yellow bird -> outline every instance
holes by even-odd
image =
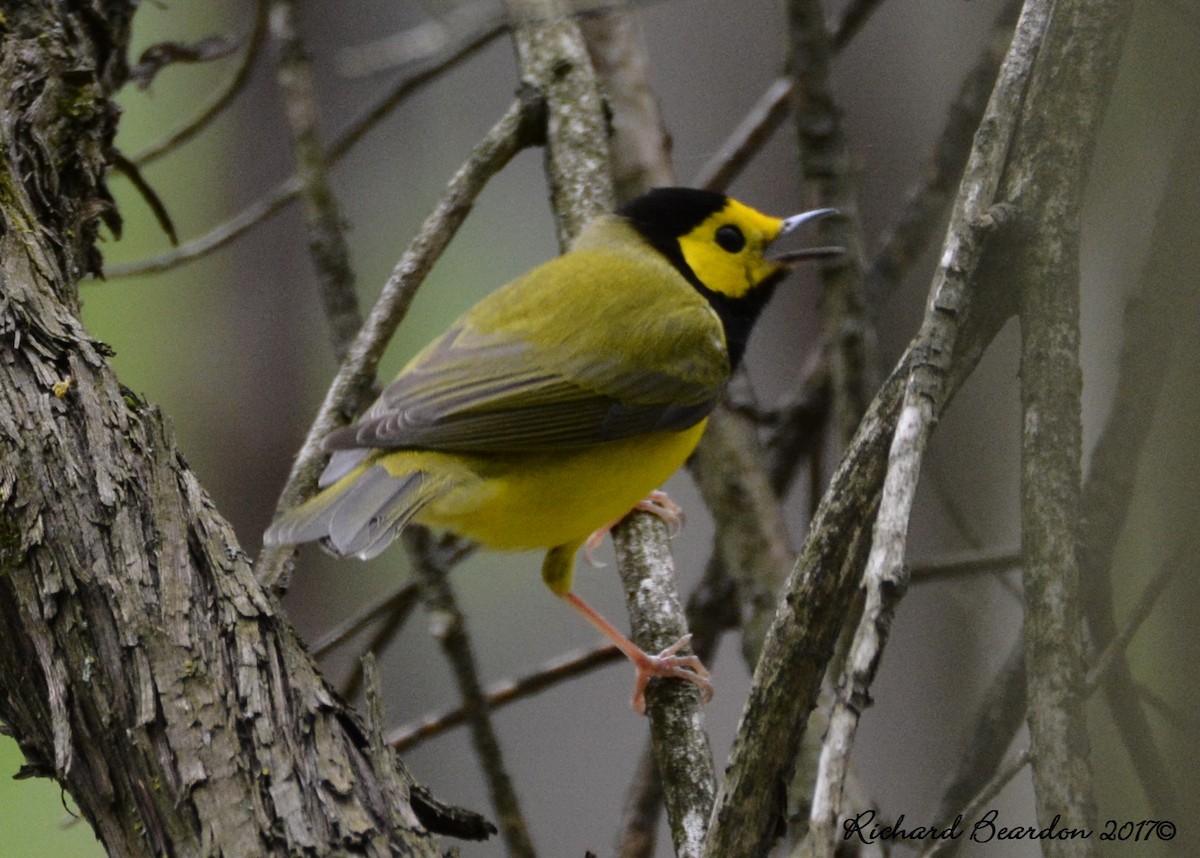
[[[333,453],[315,497],[280,516],[264,534],[267,545],[287,545],[319,540],[338,555],[376,556],[411,521],[464,536],[496,549],[547,549],[541,572],[547,586],[577,609],[631,659],[637,670],[634,707],[643,711],[645,683],[652,677],[673,677],[697,683],[705,699],[711,696],[710,676],[695,656],[678,654],[686,638],[656,656],[645,653],[571,591],[575,554],[581,546],[593,547],[613,524],[635,507],[672,519],[678,509],[655,490],[688,459],[744,350],[752,327],[777,284],[797,261],[837,252],[819,248],[766,256],[775,239],[833,210],[819,209],[784,219],[768,216],[720,194],[687,188],[660,188],[590,222],[565,254],[534,269],[485,297],[414,358],[356,424],[331,433],[324,445]]]

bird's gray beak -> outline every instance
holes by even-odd
[[[833,257],[844,253],[844,247],[816,247],[770,254],[771,261],[789,264],[799,263],[807,260]],[[803,225],[823,217],[840,213],[838,209],[830,208],[821,208],[794,215],[785,219],[776,240],[795,231]]]

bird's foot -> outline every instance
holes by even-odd
[[[635,689],[632,701],[633,708],[641,714],[645,714],[645,692],[648,682],[654,678],[674,678],[694,683],[700,690],[702,703],[707,704],[713,696],[713,687],[710,674],[696,655],[677,655],[678,651],[688,645],[692,637],[689,633],[655,656],[638,649],[636,655],[629,656],[636,669]]]
[[[658,517],[667,525],[669,538],[674,538],[681,530],[685,520],[683,511],[664,491],[654,490],[632,509],[650,513]],[[593,553],[607,535],[625,516],[621,516],[593,532],[584,543],[583,554],[585,561],[594,568],[603,568],[606,564],[596,559]]]

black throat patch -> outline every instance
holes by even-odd
[[[686,188],[657,188],[629,202],[618,211],[653,247],[663,254],[682,275],[711,305],[721,321],[725,334],[731,369],[736,369],[743,357],[752,328],[785,272],[781,271],[756,286],[739,299],[711,290],[700,281],[684,258],[678,239],[691,232],[705,220],[725,207],[727,199],[724,195],[709,191]]]

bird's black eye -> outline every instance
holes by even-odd
[[[738,227],[731,225],[724,225],[716,230],[715,237],[717,244],[723,249],[731,253],[736,253],[740,251],[745,247],[746,241],[742,232]]]

